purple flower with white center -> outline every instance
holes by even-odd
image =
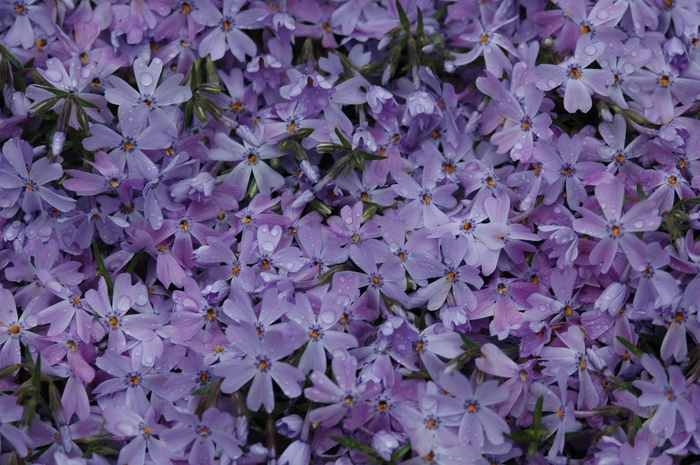
[[[24,212],[29,213],[39,210],[43,212],[46,208],[41,200],[64,213],[74,209],[75,200],[58,194],[45,184],[58,179],[64,174],[60,163],[50,163],[49,158],[44,157],[32,162],[34,156],[31,146],[25,141],[14,137],[3,145],[2,153],[5,160],[10,164],[0,164],[0,187],[9,190],[7,194],[0,199],[0,207],[9,207],[19,202],[20,195],[22,195],[21,206]]]
[[[555,412],[551,414],[542,416],[542,424],[551,434],[555,435],[554,441],[547,455],[548,458],[553,459],[563,451],[566,440],[565,433],[581,431],[583,426],[576,421],[573,402],[569,398],[569,392],[567,388],[567,376],[565,370],[559,370],[556,377],[558,393],[555,393],[551,388],[540,382],[533,383],[531,387],[531,391],[534,396],[534,400],[543,396],[543,412]]]
[[[317,318],[307,295],[300,293],[295,294],[296,305],[292,306],[286,315],[305,330],[308,338],[305,349],[299,361],[298,367],[302,373],[306,374],[313,370],[321,373],[325,372],[327,365],[326,351],[331,354],[338,350],[346,350],[350,348],[357,347],[358,343],[355,337],[349,334],[332,330],[340,317],[343,307],[337,305],[337,301],[342,300],[344,296],[340,296],[332,292],[324,296]]]
[[[486,373],[507,379],[498,389],[507,389],[508,397],[499,407],[498,412],[500,416],[511,415],[519,418],[525,408],[531,383],[542,375],[533,370],[535,361],[531,360],[523,363],[517,364],[503,353],[498,347],[488,342],[481,347],[482,357],[476,359],[476,365],[478,369]]]
[[[517,56],[517,52],[508,38],[495,31],[515,21],[519,17],[515,16],[510,18],[497,20],[487,26],[483,25],[481,21],[475,21],[473,31],[459,36],[459,42],[474,44],[474,48],[469,52],[465,54],[454,54],[456,57],[454,61],[454,66],[460,66],[468,64],[472,62],[478,57],[483,54],[486,66],[486,69],[498,78],[502,77],[503,71],[510,72],[513,66],[503,52],[503,50]]]
[[[609,161],[607,171],[613,174],[621,173],[634,180],[642,180],[644,175],[642,167],[633,160],[642,155],[647,147],[647,137],[643,135],[639,135],[626,145],[626,123],[624,117],[620,114],[616,114],[612,123],[602,122],[599,127],[599,131],[607,145],[601,145],[595,149],[597,153],[604,161]]]
[[[129,187],[133,187],[137,189],[141,188],[143,184],[142,180],[129,178],[123,170],[117,167],[113,160],[104,152],[100,151],[95,154],[95,162],[87,161],[99,174],[73,169],[65,170],[65,173],[71,175],[72,179],[67,179],[63,182],[63,186],[67,189],[73,191],[82,196],[88,196],[95,195],[115,190],[118,192],[122,192]]]
[[[653,377],[652,381],[638,380],[633,381],[634,386],[642,391],[638,404],[643,407],[657,406],[654,414],[649,423],[649,429],[654,433],[667,439],[673,435],[677,427],[676,418],[679,414],[686,431],[695,431],[697,421],[694,408],[686,398],[687,387],[685,378],[679,366],[673,365],[668,368],[668,376],[659,361],[645,353],[642,359],[642,364],[648,373]]]
[[[335,75],[324,76],[315,71],[304,74],[294,68],[289,68],[286,74],[291,84],[280,87],[280,95],[284,98],[290,100],[298,101],[310,108],[316,107],[323,109],[327,108],[330,103],[330,97],[336,92],[335,83],[339,76]]]
[[[139,176],[145,179],[150,179],[157,174],[157,168],[152,160],[147,157],[142,150],[158,150],[170,147],[174,138],[171,134],[172,128],[166,123],[162,122],[146,127],[149,111],[148,106],[140,106],[133,108],[121,105],[118,111],[121,130],[121,135],[105,125],[91,125],[91,136],[82,140],[85,150],[96,150],[101,148],[112,149],[109,154],[119,169],[123,170],[126,165],[129,170],[129,175],[134,177]]]
[[[89,311],[80,292],[75,292],[64,286],[58,285],[58,291],[53,291],[53,283],[49,288],[54,294],[63,300],[40,311],[37,316],[37,324],[49,324],[47,335],[51,337],[61,334],[70,325],[76,332],[82,342],[89,343],[93,340],[100,340],[104,337],[105,331],[101,325],[93,320],[93,315]]]
[[[28,446],[32,444],[32,440],[24,430],[18,428],[10,423],[20,421],[23,417],[24,407],[17,404],[17,397],[9,395],[4,395],[0,397],[0,438],[3,437],[9,442],[20,457],[26,457],[28,453]]]
[[[154,330],[163,323],[161,319],[155,315],[140,314],[132,315],[127,313],[134,305],[145,305],[148,299],[145,286],[141,283],[131,285],[131,276],[127,274],[120,274],[114,281],[114,289],[111,304],[104,277],[99,280],[98,290],[91,289],[86,292],[86,300],[89,305],[101,318],[101,322],[108,332],[109,338],[109,348],[121,354],[127,349],[127,335],[144,343],[160,341]],[[162,351],[162,342],[160,346]]]
[[[459,424],[458,436],[460,445],[480,448],[484,447],[487,438],[489,444],[496,445],[503,444],[505,440],[503,434],[511,431],[504,419],[490,408],[507,400],[508,396],[508,389],[499,385],[497,380],[486,381],[478,386],[474,386],[472,381],[459,372],[453,372],[449,374],[441,373],[438,384],[447,392],[444,396],[435,396],[434,398],[443,409],[462,415]]]
[[[558,347],[550,346],[544,347],[540,353],[545,368],[542,372],[546,375],[554,376],[559,372],[564,372],[569,376],[577,371],[580,385],[577,405],[578,409],[585,405],[589,410],[598,406],[600,402],[600,396],[592,380],[589,370],[594,369],[589,358],[590,349],[587,349],[582,330],[576,326],[570,326],[566,333],[558,333],[559,340],[563,342],[566,347]]]
[[[437,187],[437,180],[441,171],[439,160],[433,160],[424,166],[422,174],[422,186],[417,183],[410,175],[404,172],[391,173],[398,183],[391,186],[395,193],[408,201],[399,209],[399,216],[405,223],[407,228],[414,229],[419,225],[431,230],[450,221],[444,212],[440,210],[439,206],[446,208],[453,208],[458,203],[451,193],[458,189],[458,184],[445,184]]]
[[[625,2],[615,2],[615,0],[606,0],[598,1],[588,13],[586,5],[576,0],[562,0],[558,3],[565,15],[578,26],[580,35],[590,37],[591,42],[602,42],[606,49],[619,56],[625,52],[624,42],[628,37],[623,31],[615,27],[622,17],[626,8]]]
[[[684,292],[676,295],[669,309],[664,309],[659,316],[665,320],[664,322],[668,325],[668,329],[661,344],[660,355],[663,360],[667,360],[672,357],[679,363],[687,357],[688,349],[686,336],[689,331],[696,343],[700,340],[700,323],[697,316],[698,306],[698,302],[700,302],[700,279],[696,278],[689,282]]]
[[[553,134],[550,128],[551,124],[551,117],[546,113],[538,114],[545,94],[536,88],[534,84],[529,84],[525,86],[522,104],[511,93],[498,103],[499,112],[508,120],[502,130],[494,134],[490,141],[498,146],[497,153],[504,153],[509,152],[513,160],[529,161],[532,154],[534,135],[539,139],[549,139]]]
[[[198,2],[199,9],[193,14],[199,23],[214,27],[202,39],[198,49],[201,56],[211,55],[212,60],[218,60],[223,57],[227,48],[241,62],[245,61],[245,56],[255,56],[257,49],[255,42],[241,29],[250,29],[263,27],[260,21],[265,15],[265,10],[256,8],[240,11],[246,2],[242,0],[224,0],[222,12],[208,0],[202,0]]]
[[[391,206],[395,201],[396,193],[389,187],[381,188],[381,186],[371,180],[369,170],[363,170],[362,175],[362,179],[360,179],[356,171],[350,171],[344,177],[340,177],[334,181],[336,185],[347,191],[352,199],[357,202],[368,202],[377,204],[383,206]]]
[[[309,259],[309,267],[306,272],[303,271],[299,274],[303,276],[315,277],[327,271],[330,267],[347,261],[348,257],[348,251],[347,247],[343,248],[344,242],[341,238],[333,237],[328,237],[327,231],[320,228],[316,225],[299,225],[296,235],[297,242],[305,257]]]
[[[154,58],[149,66],[142,58],[137,58],[132,65],[138,88],[138,92],[122,79],[115,76],[109,77],[109,83],[113,86],[105,91],[105,97],[108,102],[123,107],[130,108],[138,106],[145,106],[149,111],[149,121],[153,124],[159,122],[173,124],[170,118],[160,107],[179,104],[191,99],[192,95],[190,87],[178,85],[185,77],[181,74],[173,74],[158,87],[158,82],[163,69],[162,59]]]
[[[678,103],[685,105],[689,104],[695,100],[700,92],[700,81],[680,76],[679,72],[667,62],[660,45],[655,40],[648,40],[644,43],[651,51],[651,59],[646,63],[645,68],[637,70],[635,74],[628,77],[628,89],[632,90],[639,89],[643,92],[650,93],[654,104],[644,109],[644,116],[648,121],[658,124],[668,124],[675,118],[675,108]]]
[[[225,300],[223,306],[223,310],[231,319],[237,323],[245,322],[253,324],[260,339],[264,339],[268,330],[273,330],[287,333],[291,330],[296,329],[288,327],[293,323],[277,321],[294,307],[286,301],[287,296],[284,294],[278,294],[277,290],[273,288],[266,291],[263,295],[260,304],[254,309],[249,296],[245,291],[239,288],[234,288],[231,292],[230,298]]]
[[[460,416],[454,405],[445,403],[436,398],[438,387],[430,381],[425,388],[419,390],[418,401],[418,410],[408,402],[400,403],[396,406],[394,414],[411,439],[411,446],[420,456],[427,456],[437,447],[449,448],[458,446],[460,442],[457,435],[454,431],[454,427],[460,424]]]
[[[621,181],[616,179],[610,182],[604,182],[596,186],[595,195],[599,205],[605,216],[605,220],[585,207],[577,210],[583,216],[573,222],[574,229],[581,234],[585,234],[602,239],[589,254],[589,260],[592,265],[601,265],[601,272],[605,273],[609,270],[619,247],[623,251],[634,268],[645,267],[645,253],[646,245],[636,236],[636,232],[654,231],[658,229],[662,220],[655,202],[648,200],[641,201],[632,207],[623,215],[624,195],[624,186]]]
[[[22,286],[12,294],[19,307],[26,308],[32,301],[37,309],[48,305],[49,300],[53,297],[53,291],[43,284],[53,281],[54,290],[59,289],[61,284],[68,286],[76,286],[82,283],[85,275],[77,271],[81,266],[80,262],[60,260],[59,248],[57,240],[53,239],[45,243],[39,242],[34,245],[34,250],[27,253],[16,254],[10,259],[14,266],[5,269],[5,276],[7,280],[18,283],[25,282],[30,284]]]
[[[168,429],[158,423],[155,410],[151,407],[143,416],[124,406],[117,406],[111,409],[105,409],[104,414],[106,422],[104,429],[120,437],[132,437],[127,445],[120,450],[118,459],[119,463],[144,463],[147,449],[150,460],[157,465],[172,465],[170,458],[175,458],[175,454],[167,447],[170,445],[154,436]]]
[[[296,332],[289,334],[270,329],[265,338],[261,340],[253,323],[241,320],[240,327],[230,326],[227,335],[241,351],[247,355],[241,360],[232,360],[220,363],[214,367],[214,374],[225,378],[220,389],[226,393],[234,393],[250,380],[253,379],[248,395],[246,405],[253,411],[257,411],[263,405],[268,413],[272,413],[275,403],[272,385],[273,380],[278,384],[285,396],[295,398],[302,394],[299,383],[304,380],[303,374],[296,368],[279,360],[289,355],[302,344],[303,340],[296,337]]]
[[[607,96],[608,92],[606,87],[615,81],[610,71],[597,69],[585,69],[605,51],[606,46],[601,42],[592,42],[587,35],[578,40],[574,56],[558,65],[546,64],[539,65],[535,70],[535,81],[539,89],[549,91],[565,83],[564,100],[564,106],[567,112],[574,113],[579,110],[586,114],[592,107],[591,95],[596,93],[602,96]]]
[[[5,2],[0,8],[0,13],[4,18],[3,27],[9,22],[10,18],[15,17],[11,25],[3,37],[3,42],[9,46],[21,46],[25,49],[29,49],[35,46],[36,37],[45,34],[49,34],[53,31],[54,27],[53,21],[49,10],[44,3],[33,0],[15,0]],[[32,23],[37,24],[42,30],[35,30]]]
[[[385,303],[381,297],[383,295],[395,300],[404,306],[408,306],[409,301],[408,297],[404,292],[406,280],[404,270],[398,257],[393,257],[385,261],[378,269],[376,263],[368,249],[354,245],[350,245],[349,256],[362,271],[356,273],[360,278],[360,287],[367,286],[366,292],[369,294],[369,304],[373,309],[377,310],[384,307]]]
[[[238,459],[242,454],[240,444],[233,434],[235,427],[234,421],[230,414],[221,411],[216,408],[210,408],[204,411],[200,419],[187,409],[175,406],[163,412],[167,419],[177,421],[176,426],[159,434],[161,439],[169,450],[183,450],[192,443],[188,457],[188,464],[193,465],[201,465],[215,463],[215,459],[218,455],[217,450],[223,452],[232,460]]]
[[[329,405],[312,410],[309,415],[309,420],[313,422],[320,422],[326,426],[333,426],[345,418],[344,425],[353,429],[362,426],[372,408],[369,400],[380,392],[380,385],[372,382],[358,382],[356,377],[358,362],[356,358],[350,355],[344,350],[338,350],[333,353],[331,364],[335,382],[322,372],[318,371],[313,371],[310,376],[313,386],[304,390],[305,397],[314,402],[329,404]]]
[[[262,161],[281,156],[277,148],[264,142],[259,135],[255,135],[247,126],[239,126],[235,133],[243,140],[243,146],[223,133],[217,133],[215,140],[218,147],[208,152],[208,157],[213,160],[220,160],[232,162],[237,161],[239,162],[227,176],[225,181],[239,186],[247,186],[252,173],[260,192],[264,195],[269,195],[284,185],[284,178],[266,163]],[[242,199],[246,189],[241,189],[238,200]]]
[[[478,304],[477,300],[469,285],[479,288],[484,284],[477,269],[470,265],[462,264],[469,245],[468,241],[459,236],[456,238],[447,232],[441,239],[442,262],[435,259],[430,253],[423,249],[415,251],[417,261],[421,264],[421,268],[415,270],[411,276],[420,280],[431,278],[439,278],[426,286],[420,288],[414,296],[423,300],[427,299],[427,310],[437,310],[441,308],[447,299],[451,295],[450,305],[456,305],[465,307],[470,311],[475,310]]]
[[[249,266],[250,258],[253,253],[253,236],[244,236],[244,241],[239,245],[238,256],[231,247],[225,243],[219,238],[211,236],[207,237],[207,245],[203,245],[193,252],[195,263],[206,268],[213,279],[231,280],[231,291],[238,287],[242,287],[246,292],[252,292],[254,288],[255,276],[254,270]]]
[[[360,201],[351,206],[347,205],[342,208],[340,213],[340,217],[336,216],[330,217],[327,221],[331,232],[341,239],[343,247],[349,244],[361,244],[369,239],[373,239],[381,235],[377,222],[371,219],[363,223],[363,215],[364,203]]]
[[[607,51],[602,54],[598,59],[599,64],[605,69],[609,69],[613,74],[613,83],[608,86],[609,96],[614,103],[625,109],[629,108],[628,102],[625,100],[625,96],[629,97],[640,105],[645,108],[651,106],[653,102],[649,93],[641,91],[639,85],[635,83],[634,78],[636,71],[646,64],[651,59],[651,51],[640,45],[640,39],[634,38],[629,40],[624,44],[627,50],[625,54],[618,57]]]
[[[646,266],[637,268],[631,276],[640,278],[639,279],[634,297],[634,307],[644,312],[649,307],[658,308],[667,307],[672,304],[674,300],[681,291],[674,277],[664,269],[670,264],[670,252],[666,249],[662,249],[660,243],[654,242],[646,246]]]
[[[570,318],[572,314],[576,316],[574,310],[578,308],[579,304],[574,294],[576,288],[578,275],[575,269],[571,268],[564,269],[555,269],[550,276],[551,287],[554,294],[554,298],[549,297],[541,292],[532,294],[527,300],[531,308],[524,313],[525,318],[531,321],[540,321],[553,315],[553,317],[550,323],[554,324]]]
[[[141,365],[137,357],[128,358],[118,354],[112,350],[107,350],[95,362],[98,368],[112,376],[114,378],[105,380],[93,389],[93,394],[97,397],[112,395],[118,404],[124,405],[131,410],[138,413],[147,412],[151,406],[147,396],[147,390],[169,401],[174,402],[182,397],[189,386],[172,383],[178,375],[166,373],[155,373],[153,367],[145,367]]]

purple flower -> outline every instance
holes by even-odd
[[[356,358],[350,355],[344,349],[334,352],[331,364],[335,382],[328,378],[323,372],[313,371],[310,376],[313,386],[304,390],[305,397],[314,402],[325,403],[329,405],[312,410],[309,415],[310,421],[317,421],[327,426],[333,426],[347,416],[345,423],[349,428],[356,428],[362,425],[365,421],[369,411],[372,407],[368,400],[378,393],[380,386],[372,382],[358,382],[356,375],[358,362]]]
[[[247,126],[239,126],[235,133],[243,140],[243,145],[234,141],[223,133],[217,133],[216,138],[217,148],[209,150],[208,157],[214,160],[233,161],[239,162],[227,176],[225,181],[243,187],[238,200],[242,199],[252,173],[260,192],[264,195],[269,195],[284,185],[284,178],[272,168],[262,161],[281,156],[280,152],[274,147],[264,142],[259,135],[254,134]]]
[[[624,186],[621,181],[616,179],[611,182],[604,182],[596,186],[595,195],[599,205],[605,216],[605,220],[586,208],[580,208],[578,211],[583,217],[574,221],[573,226],[577,232],[602,239],[589,254],[590,264],[601,265],[601,272],[606,272],[611,266],[619,247],[623,250],[633,267],[645,269],[645,245],[635,234],[636,232],[655,231],[660,226],[662,218],[658,215],[659,211],[654,202],[650,200],[642,201],[633,206],[623,216],[624,192]]]
[[[676,416],[679,414],[686,431],[693,431],[696,426],[696,418],[693,407],[685,396],[687,389],[686,380],[679,367],[675,365],[668,367],[668,376],[659,361],[645,353],[642,359],[642,364],[649,374],[653,377],[652,381],[638,380],[633,381],[634,386],[642,391],[638,404],[643,407],[656,406],[654,414],[649,423],[649,429],[654,433],[668,439],[673,435],[677,427]]]
[[[202,415],[201,420],[187,409],[174,407],[165,411],[166,419],[177,421],[177,426],[165,431],[160,434],[160,439],[165,442],[168,451],[181,450],[192,444],[188,457],[189,465],[201,465],[214,463],[218,448],[232,460],[239,458],[242,454],[239,443],[233,435],[234,427],[234,421],[230,414],[222,412],[215,408],[208,408]]]
[[[407,228],[414,229],[420,224],[430,230],[448,222],[448,217],[437,207],[451,208],[456,205],[456,200],[451,194],[458,189],[458,184],[448,184],[437,186],[437,180],[441,171],[439,160],[434,159],[425,165],[422,175],[422,186],[417,183],[411,176],[403,172],[391,173],[398,183],[391,187],[396,193],[408,201],[399,211],[399,216],[406,224]]]
[[[158,82],[163,69],[163,62],[158,58],[154,58],[149,67],[141,58],[137,58],[132,65],[138,88],[138,92],[122,79],[114,76],[110,77],[109,82],[113,86],[105,91],[105,97],[108,102],[123,107],[130,108],[138,106],[145,106],[149,112],[149,119],[152,124],[159,122],[173,124],[170,118],[160,107],[179,104],[192,98],[190,87],[179,85],[183,78],[183,74],[173,74],[158,87]]]
[[[125,165],[127,165],[131,176],[141,176],[145,179],[151,179],[157,172],[157,166],[146,156],[142,150],[157,150],[169,147],[172,143],[172,139],[170,126],[162,122],[146,127],[149,111],[148,106],[139,106],[133,109],[125,105],[119,108],[118,112],[122,135],[103,125],[92,125],[91,130],[91,136],[83,140],[83,146],[88,150],[96,150],[100,148],[113,149],[108,153],[118,168],[123,170]]]
[[[0,206],[10,206],[18,202],[20,195],[24,194],[21,201],[21,205],[24,212],[29,213],[37,210],[46,211],[42,201],[63,212],[68,212],[74,208],[75,200],[56,193],[46,184],[60,178],[63,172],[61,165],[57,163],[50,163],[49,159],[45,157],[32,162],[34,155],[31,147],[25,140],[14,138],[4,143],[2,152],[6,161],[10,165],[0,163],[0,187],[9,191],[6,197],[0,200]]]
[[[609,95],[606,86],[612,84],[614,80],[612,73],[606,70],[585,69],[605,51],[605,45],[601,42],[593,42],[588,35],[578,39],[574,56],[568,59],[559,65],[543,64],[538,66],[535,70],[536,83],[538,88],[545,91],[552,90],[565,82],[564,105],[567,112],[574,113],[579,110],[586,114],[592,106],[591,94],[596,93],[603,96]]]
[[[507,388],[500,386],[496,380],[490,380],[474,388],[472,381],[457,371],[450,374],[442,373],[439,379],[440,386],[446,391],[445,396],[434,397],[443,410],[455,413],[462,414],[459,424],[458,438],[461,446],[470,446],[481,448],[486,444],[486,438],[489,444],[496,445],[503,444],[505,440],[503,434],[511,431],[504,419],[491,409],[490,406],[499,404],[509,398]]]
[[[296,337],[296,333],[288,334],[270,329],[264,339],[260,339],[254,325],[247,321],[240,321],[240,327],[231,326],[227,334],[234,342],[237,347],[247,355],[241,360],[232,360],[220,363],[214,367],[214,374],[224,378],[221,388],[223,392],[230,393],[235,392],[251,379],[253,379],[247,399],[247,407],[256,412],[262,404],[268,413],[272,412],[275,403],[272,387],[272,379],[278,384],[285,395],[290,398],[297,398],[301,393],[299,382],[303,381],[304,377],[298,369],[278,360],[290,354],[302,344],[303,340]]]
[[[260,21],[265,15],[265,11],[261,9],[251,9],[240,11],[246,2],[241,0],[223,0],[223,13],[208,0],[199,0],[198,9],[193,14],[197,21],[213,28],[202,38],[199,48],[201,56],[210,55],[213,60],[218,60],[223,57],[227,47],[239,61],[245,61],[245,56],[255,56],[257,49],[255,42],[240,29],[249,29],[262,27]]]
[[[0,438],[3,437],[9,442],[20,457],[26,457],[28,453],[28,446],[32,444],[32,440],[25,431],[16,427],[10,423],[19,421],[23,418],[24,407],[17,404],[17,397],[9,395],[2,395],[0,398]]]

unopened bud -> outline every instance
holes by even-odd
[[[53,156],[56,157],[60,155],[63,149],[66,140],[66,136],[64,132],[60,131],[56,131],[53,136],[51,148]]]

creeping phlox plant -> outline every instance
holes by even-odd
[[[527,464],[654,465],[698,463],[700,441],[700,0],[0,0],[0,464],[92,465]]]

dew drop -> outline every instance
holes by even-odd
[[[274,249],[274,244],[273,244],[270,242],[266,242],[262,244],[262,248],[267,252],[272,252]]]
[[[602,10],[597,13],[597,18],[601,20],[604,20],[608,18],[609,17],[609,13],[605,10]]]
[[[634,224],[635,228],[642,228],[644,225],[644,221],[642,220],[636,220]]]
[[[596,54],[597,50],[597,48],[591,45],[584,47],[584,51],[587,55],[592,56]]]
[[[150,86],[153,82],[153,78],[152,74],[148,72],[145,72],[141,74],[140,79],[140,83],[144,86]]]

